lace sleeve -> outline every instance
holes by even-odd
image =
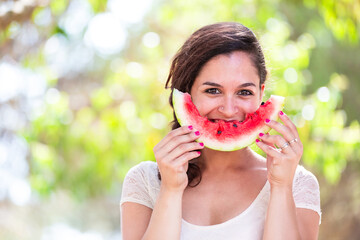
[[[304,168],[299,166],[297,170],[296,176],[294,180],[294,185],[293,192],[295,204],[297,208],[303,208],[310,209],[317,212],[320,217],[320,224],[321,222],[321,218],[320,197],[320,193],[319,184],[315,176]]]
[[[121,206],[125,202],[132,202],[141,204],[153,209],[153,205],[151,197],[151,193],[149,193],[148,183],[146,177],[145,171],[144,170],[145,164],[140,163],[140,164],[135,166],[129,170],[124,180],[122,188],[122,192],[120,204]]]

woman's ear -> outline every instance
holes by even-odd
[[[260,101],[262,101],[264,94],[265,88],[265,84],[262,84],[260,90]]]

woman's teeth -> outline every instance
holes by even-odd
[[[209,119],[209,121],[216,123],[220,121],[221,120],[225,122],[233,122],[237,120],[229,120],[215,119]]]
[[[221,120],[222,121],[227,122],[231,122],[229,123],[233,122],[237,122],[241,123],[245,120],[240,121],[236,120],[230,120],[216,119],[209,119],[210,122],[217,123]]]

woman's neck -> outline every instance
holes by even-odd
[[[200,164],[202,171],[211,172],[224,173],[228,172],[228,170],[232,169],[245,170],[251,168],[256,164],[255,160],[259,159],[259,155],[257,154],[248,147],[236,151],[228,152],[217,151],[207,148],[202,149],[202,154],[200,158]]]

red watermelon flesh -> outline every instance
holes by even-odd
[[[181,92],[174,88],[173,97],[173,103],[176,116],[181,126],[192,125],[197,130],[201,132],[201,137],[196,141],[203,142],[206,147],[217,150],[224,151],[233,151],[248,146],[253,143],[258,136],[259,133],[266,133],[271,129],[264,123],[266,119],[277,120],[279,111],[282,110],[284,103],[284,97],[272,95],[264,104],[260,105],[259,109],[253,113],[247,114],[245,118],[242,122],[236,121],[226,121],[224,120],[212,121],[200,115],[196,107],[193,103],[189,94]]]

